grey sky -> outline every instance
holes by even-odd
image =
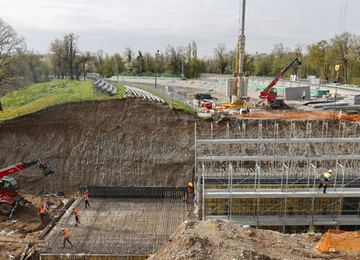
[[[43,53],[47,52],[51,42],[57,38],[62,39],[64,34],[73,33],[79,37],[79,47],[81,51],[88,51],[95,52],[101,49],[105,52],[111,54],[118,53],[122,55],[126,47],[130,47],[134,52],[140,51],[154,54],[158,48],[163,53],[168,45],[175,46],[186,46],[194,40],[198,48],[198,57],[213,56],[213,49],[221,43],[225,44],[228,50],[234,49],[237,43],[237,38],[240,33],[241,7],[242,0],[152,0],[72,0],[0,0],[0,18],[12,26],[19,35],[25,37],[28,48]],[[270,53],[275,44],[283,43],[284,46],[293,50],[296,44],[312,44],[322,40],[327,40],[339,33],[341,6],[341,0],[246,0],[245,27],[246,42],[245,51],[249,53]],[[348,0],[345,30],[360,35],[357,18],[360,5],[360,0]]]

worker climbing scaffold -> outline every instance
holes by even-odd
[[[328,183],[331,179],[331,175],[332,171],[330,168],[328,171],[318,175],[320,182],[318,188],[318,189],[323,188],[323,193],[327,193],[326,192],[328,186]]]

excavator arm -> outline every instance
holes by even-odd
[[[298,65],[301,65],[301,61],[296,57],[285,67],[282,70],[270,83],[264,90],[260,92],[260,96],[258,96],[262,99],[266,99],[270,101],[271,102],[275,100],[277,96],[277,92],[271,89],[276,85],[276,84],[284,75],[287,71],[293,64],[293,63],[297,62]]]
[[[0,178],[10,175],[23,170],[32,166],[36,164],[38,164],[39,168],[43,171],[44,176],[55,173],[51,166],[47,165],[47,164],[42,162],[41,159],[37,159],[30,162],[21,162],[7,167],[2,169],[0,169]]]
[[[44,176],[55,173],[52,167],[41,161],[41,159],[37,159],[29,162],[21,162],[2,169],[0,169],[0,213],[5,215],[9,215],[8,219],[12,219],[13,215],[21,203],[26,203],[26,201],[20,192],[19,193],[20,188],[20,184],[16,179],[9,176],[7,176],[28,168],[33,166],[37,164],[43,172]]]

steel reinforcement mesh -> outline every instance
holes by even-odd
[[[142,256],[154,253],[165,244],[181,223],[192,218],[188,213],[193,211],[193,196],[187,193],[187,187],[138,187],[134,188],[128,187],[88,187],[90,207],[86,208],[82,198],[78,200],[71,207],[78,207],[80,215],[80,225],[76,226],[75,218],[71,213],[71,209],[63,216],[64,221],[53,229],[46,242],[46,247],[41,253],[45,256],[59,256],[65,254],[69,256],[82,254],[86,255],[133,256]],[[62,228],[68,229],[70,236],[70,240],[74,246],[67,245],[63,247],[63,238],[59,234]],[[183,200],[184,194],[188,196],[188,201]]]

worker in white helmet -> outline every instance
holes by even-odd
[[[328,171],[324,172],[324,173],[319,175],[320,182],[318,188],[319,190],[322,186],[323,188],[323,193],[326,193],[327,185],[330,180],[331,180],[331,175],[332,171],[330,168]]]

